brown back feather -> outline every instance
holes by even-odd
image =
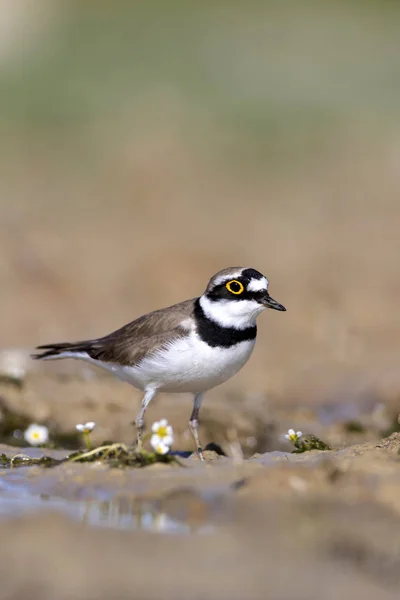
[[[38,347],[38,349],[45,349],[44,353],[32,356],[36,358],[51,358],[66,352],[86,352],[91,358],[102,361],[116,363],[128,366],[133,366],[139,363],[145,355],[167,346],[170,341],[186,336],[188,331],[181,323],[193,316],[195,298],[169,307],[152,312],[141,317],[106,336],[97,339],[73,343],[50,344]]]

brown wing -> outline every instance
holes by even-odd
[[[171,340],[175,340],[187,335],[188,329],[184,324],[185,320],[193,316],[195,298],[163,309],[158,310],[141,317],[106,336],[93,340],[71,343],[49,344],[37,348],[46,351],[32,356],[36,359],[45,358],[55,358],[59,355],[68,352],[74,353],[85,352],[92,358],[100,361],[118,363],[123,365],[132,366],[136,364],[147,354],[166,346]]]

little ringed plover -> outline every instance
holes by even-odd
[[[144,392],[140,410],[136,418],[138,448],[142,448],[142,438],[145,411],[149,403],[159,391],[168,392],[191,392],[194,396],[194,403],[189,422],[199,457],[203,458],[198,433],[198,416],[205,392],[224,382],[237,373],[249,359],[254,347],[257,333],[256,318],[266,307],[281,311],[287,310],[268,294],[268,279],[255,269],[240,267],[230,267],[219,272],[211,278],[204,293],[200,296],[147,314],[103,337],[85,341],[48,344],[37,347],[42,353],[34,354],[33,358],[46,360],[70,358],[82,360],[99,366]]]

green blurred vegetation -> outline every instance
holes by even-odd
[[[286,159],[328,147],[351,132],[352,137],[368,140],[398,128],[400,100],[400,4],[393,2],[279,2],[250,0],[246,2],[190,2],[158,2],[112,3],[78,2],[67,4],[53,40],[37,52],[33,51],[0,74],[0,124],[4,133],[17,139],[32,135],[55,136],[57,140],[75,140],[72,147],[94,130],[123,122],[127,114],[133,135],[160,122],[175,123],[189,143],[214,156],[228,155],[241,161],[268,156]]]

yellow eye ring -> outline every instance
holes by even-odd
[[[227,281],[226,286],[227,290],[232,293],[236,295],[240,294],[244,291],[244,287],[241,282],[240,282],[236,280],[232,280],[228,282]]]

